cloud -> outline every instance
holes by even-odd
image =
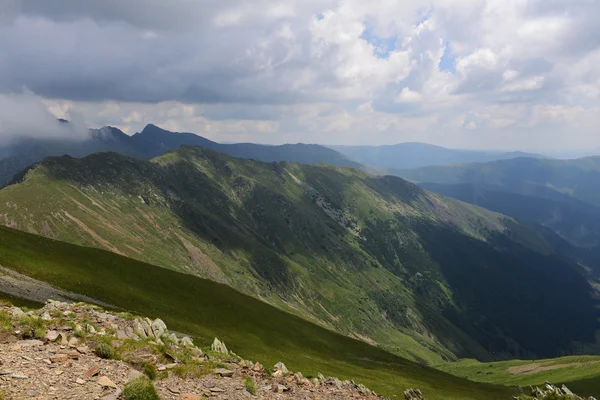
[[[249,140],[277,143],[285,141],[315,141],[331,143],[392,143],[405,140],[434,142],[455,147],[470,146],[519,147],[538,143],[549,146],[559,142],[556,138],[568,135],[574,144],[600,145],[600,139],[592,127],[600,100],[600,27],[595,20],[600,13],[600,2],[585,0],[532,0],[528,1],[468,0],[371,0],[256,0],[250,4],[241,0],[171,0],[142,0],[85,2],[78,0],[5,0],[0,6],[0,94],[17,93],[24,86],[36,93],[55,114],[65,109],[79,113],[89,126],[111,124],[135,133],[146,121],[194,131],[218,140]],[[558,111],[576,117],[583,127],[575,132],[565,123],[548,124],[539,117],[553,115]],[[505,134],[510,129],[529,132],[531,140]]]
[[[72,121],[68,124],[59,122],[40,98],[29,92],[25,91],[24,92],[9,94],[0,94],[0,145],[7,145],[12,143],[18,139],[27,138],[50,139],[64,139],[81,140],[89,137],[87,130],[78,120]]]

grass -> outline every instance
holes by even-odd
[[[454,375],[474,381],[506,385],[527,387],[531,385],[542,385],[546,380],[558,386],[564,383],[571,390],[581,396],[597,396],[600,392],[600,356],[570,356],[558,358],[532,361],[524,360],[512,360],[499,362],[483,363],[470,359],[463,360],[453,363],[440,364],[437,368]]]
[[[151,380],[144,376],[140,376],[128,382],[123,389],[122,398],[125,400],[160,400],[158,395]]]
[[[302,371],[306,376],[315,375],[319,372],[342,379],[353,379],[386,396],[400,395],[407,388],[420,388],[428,400],[507,399],[515,392],[511,388],[483,383],[474,383],[405,359],[364,343],[330,331],[220,284],[147,264],[104,251],[67,244],[7,228],[0,228],[0,264],[30,277],[50,283],[60,288],[83,294],[135,313],[164,319],[170,329],[191,334],[196,344],[208,346],[216,336],[225,342],[229,348],[244,358],[258,361],[268,367],[282,360],[291,371]]]
[[[246,389],[247,392],[254,396],[255,394],[256,396],[256,388],[254,380],[249,376],[248,375],[244,375],[243,379],[244,381],[244,385]]]

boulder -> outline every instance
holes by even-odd
[[[234,371],[222,368],[216,368],[215,370],[216,374],[221,376],[224,377],[232,377],[234,373]]]
[[[284,375],[287,375],[289,372],[287,368],[283,362],[278,362],[274,367],[275,371],[282,371],[280,372]]]
[[[59,333],[55,330],[49,330],[46,335],[46,339],[51,342],[52,342],[56,341],[59,337]]]
[[[22,317],[26,315],[19,307],[12,307],[11,312],[12,312],[12,316],[17,318]]]
[[[215,337],[213,344],[211,346],[211,350],[217,352],[227,355],[229,354],[229,352],[224,342],[221,342],[219,339]]]
[[[185,336],[180,339],[180,344],[185,347],[192,347],[194,346],[193,342],[191,338],[187,336]]]
[[[405,400],[424,400],[424,398],[420,390],[418,389],[409,389],[404,391],[404,396]]]
[[[153,332],[154,337],[158,339],[160,338],[167,333],[167,327],[165,323],[160,319],[156,318],[151,324],[152,334]]]

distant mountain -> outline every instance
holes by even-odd
[[[247,143],[231,144],[220,144],[192,133],[170,132],[149,123],[140,133],[130,136],[114,127],[107,127],[89,130],[89,137],[74,139],[45,139],[23,138],[0,149],[0,186],[26,167],[49,156],[69,155],[75,157],[82,157],[98,152],[115,152],[140,159],[151,159],[183,145],[196,145],[237,157],[253,159],[268,162],[284,161],[311,164],[323,163],[338,166],[348,166],[362,168],[361,164],[333,150],[323,146],[297,143],[278,146],[259,145]],[[65,120],[57,120],[67,130],[69,122]]]
[[[422,183],[418,185],[431,191],[513,217],[518,219],[532,221],[548,227],[567,240],[576,245],[586,247],[592,247],[600,245],[600,209],[576,199],[553,200],[507,192],[486,189],[470,184],[452,184]]]
[[[573,198],[600,208],[600,157],[588,157],[574,160],[559,160],[524,158],[520,158],[483,163],[477,163],[443,166],[433,166],[414,169],[400,170],[394,170],[393,174],[415,182],[420,182],[450,184],[472,184],[485,189],[508,192],[560,201],[568,201]]]
[[[81,157],[98,152],[118,152],[124,155],[142,158],[146,156],[137,150],[130,141],[130,137],[118,129],[111,127],[105,127],[100,129],[90,129],[88,138],[54,138],[50,139],[30,138],[21,138],[0,149],[0,186],[1,186],[26,167],[47,157],[52,156],[69,155],[75,157]],[[58,120],[62,124],[68,124],[67,120]]]
[[[327,146],[363,164],[383,168],[404,169],[421,167],[425,166],[475,162],[483,162],[521,157],[543,157],[536,154],[520,152],[499,152],[450,149],[430,144],[416,143],[404,143],[392,145],[374,146]]]
[[[173,132],[160,128],[150,123],[142,131],[132,136],[132,140],[136,147],[150,157],[155,157],[163,154],[167,151],[176,149],[183,145],[189,145],[200,146],[238,158],[254,159],[266,162],[277,162],[282,161],[309,164],[318,164],[323,163],[335,166],[348,166],[360,168],[361,164],[348,158],[338,152],[324,146],[312,144],[288,144],[273,146],[248,143],[222,144],[210,140],[192,133],[180,132]]]
[[[235,158],[200,147],[183,146],[147,162],[109,152],[76,159],[65,156],[46,159],[23,172],[11,184],[0,191],[0,224],[80,245],[93,246],[192,275],[213,279],[344,334],[378,344],[381,348],[425,362],[437,362],[458,357],[496,358],[567,355],[595,342],[598,313],[594,286],[600,271],[596,258],[575,259],[570,245],[547,229],[519,222],[481,208],[434,194],[394,176],[372,176],[353,168],[255,161]]]

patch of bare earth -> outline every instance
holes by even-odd
[[[547,371],[566,368],[575,367],[579,367],[596,364],[600,362],[600,360],[595,361],[582,362],[564,363],[562,364],[534,363],[518,366],[515,366],[507,368],[507,372],[514,375],[531,375],[542,372]]]

